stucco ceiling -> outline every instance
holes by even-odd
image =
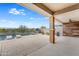
[[[42,3],[46,6],[50,9],[50,10],[55,11],[61,10],[70,6],[75,5],[75,3]]]
[[[66,23],[70,21],[68,20],[74,21],[72,22],[77,21],[79,21],[79,9],[75,10],[64,13],[56,15],[55,14],[55,18],[62,22],[62,23]],[[42,3],[51,10],[55,12],[58,11],[62,10],[63,9],[76,4],[77,3]],[[57,23],[55,24],[60,24],[56,21]]]
[[[64,23],[65,23],[69,22],[70,18],[72,22],[77,21],[79,21],[79,9],[76,10],[64,13],[59,15],[55,15],[56,19],[58,19]]]

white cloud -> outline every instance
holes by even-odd
[[[38,19],[42,19],[44,18],[36,17],[30,17],[31,20]]]
[[[24,22],[22,25],[24,25],[28,27],[29,28],[33,28],[38,27],[40,26],[35,23],[28,22]]]
[[[2,19],[4,20],[0,20],[0,22],[6,22],[8,20]]]
[[[4,19],[0,20],[0,27],[10,28],[17,27],[19,26],[18,22],[10,20],[9,20]]]
[[[34,19],[36,18],[30,17],[30,19]]]
[[[19,11],[24,11],[24,9],[20,9]]]
[[[9,10],[9,14],[10,13],[14,15],[27,15],[23,12],[25,11],[22,9],[17,10],[16,8],[12,8]]]

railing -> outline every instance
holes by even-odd
[[[17,37],[20,37],[25,35],[29,35],[34,34],[36,33],[28,32],[30,33],[0,33],[0,40],[4,40],[13,39]],[[12,36],[9,38],[7,38],[8,36]],[[19,35],[20,36],[18,36],[18,35]]]

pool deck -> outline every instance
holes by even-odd
[[[56,37],[56,44],[49,43],[49,36],[48,35],[36,34],[38,35],[34,35],[24,36],[18,39],[17,38],[12,40],[10,40],[0,41],[0,55],[5,56],[79,56],[79,38],[77,37],[68,37],[64,36]]]

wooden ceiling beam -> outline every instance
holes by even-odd
[[[47,12],[52,15],[54,15],[54,12],[52,11],[47,7],[43,4],[41,3],[32,3],[35,5]],[[61,23],[63,23],[63,22],[57,19],[55,19]]]
[[[56,19],[58,22],[63,23],[61,20],[57,19]]]
[[[45,11],[52,15],[55,13],[52,11],[47,7],[43,4],[41,3],[32,3],[35,5]]]

